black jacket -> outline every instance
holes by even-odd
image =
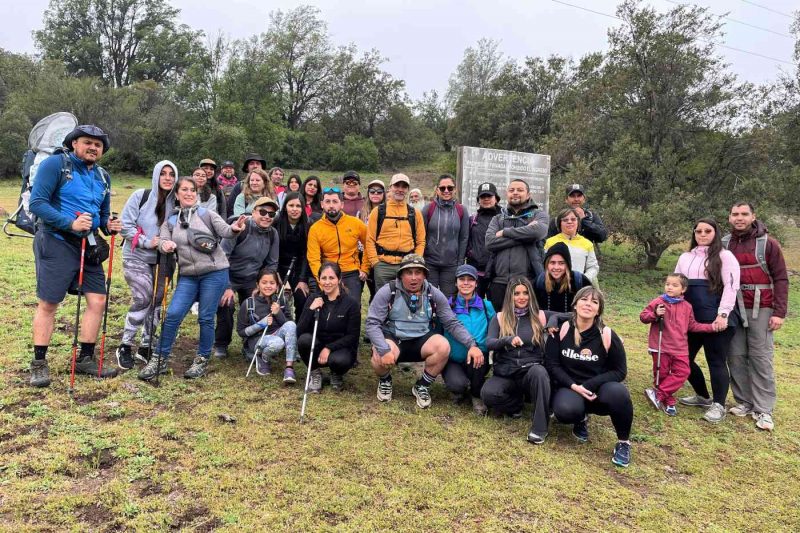
[[[603,345],[601,331],[595,326],[581,333],[581,343],[577,347],[574,342],[574,325],[570,326],[562,341],[558,331],[553,338],[549,339],[546,346],[546,368],[555,386],[569,388],[574,382],[595,393],[605,382],[623,382],[627,373],[626,352],[620,339],[612,330],[610,347],[607,352]]]
[[[494,351],[493,360],[494,375],[504,377],[514,377],[520,370],[525,369],[535,364],[544,364],[544,352],[542,346],[531,341],[533,333],[528,315],[519,320],[516,335],[499,337],[500,328],[497,315],[495,315],[489,325],[486,344],[488,349]],[[511,342],[515,336],[519,336],[523,341],[523,345],[519,347],[512,347]]]
[[[323,295],[324,304],[320,310],[320,314],[316,342],[318,346],[326,347],[331,351],[342,349],[348,349],[355,353],[357,352],[360,335],[361,320],[359,303],[352,298],[341,293],[338,298],[332,302]],[[307,333],[313,334],[314,322],[314,312],[309,308],[316,297],[310,296],[307,300],[297,324],[297,336]]]
[[[500,213],[500,207],[496,205],[495,207],[489,209],[479,208],[477,212],[470,218],[470,229],[466,255],[466,262],[476,268],[480,272],[489,272],[490,263],[492,255],[486,248],[486,234],[489,224],[494,216]]]
[[[585,216],[581,221],[578,233],[596,244],[602,243],[607,239],[608,233],[603,222],[598,214],[584,207]],[[560,231],[556,224],[556,217],[552,217],[548,229],[547,238],[557,235]]]
[[[237,332],[243,340],[243,348],[247,353],[252,354],[255,352],[256,344],[264,332],[263,330],[259,330],[253,333],[246,330],[271,312],[272,300],[267,300],[259,294],[253,297],[253,309],[252,316],[248,308],[249,298],[242,302],[238,313],[237,328]],[[285,314],[285,305],[281,305],[281,311],[273,317],[272,324],[267,327],[267,335],[272,334],[288,321]]]
[[[306,252],[307,246],[307,228],[303,228],[297,223],[293,229],[286,219],[281,218],[276,222],[275,227],[279,235],[285,229],[285,237],[280,240],[279,250],[278,267],[281,277],[285,276],[290,266],[293,259],[295,259],[295,263],[291,272],[289,282],[292,288],[295,289],[298,282],[307,282],[309,274],[308,269],[308,264]],[[286,228],[281,227],[286,223]]]

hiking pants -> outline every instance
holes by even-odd
[[[696,393],[700,396],[706,398],[710,397],[702,369],[696,364],[695,359],[702,346],[708,366],[713,396],[713,401],[724,406],[730,384],[728,369],[726,362],[730,348],[731,340],[736,330],[741,328],[729,327],[723,331],[716,333],[696,333],[690,332],[688,336],[690,368],[689,382]]]
[[[453,265],[439,266],[428,265],[429,272],[427,278],[428,282],[440,289],[441,292],[448,298],[456,294],[456,278],[455,274],[458,266],[454,263]]]
[[[683,385],[690,374],[689,360],[687,355],[675,355],[661,351],[660,369],[656,366],[657,360],[657,352],[651,351],[650,353],[653,359],[653,381],[657,397],[659,401],[666,405],[671,406],[677,404],[674,395]],[[659,385],[655,388],[656,378],[659,374]]]
[[[131,295],[131,302],[126,316],[121,343],[131,346],[136,342],[137,332],[142,329],[141,346],[148,346],[152,335],[152,347],[158,346],[157,325],[160,320],[162,299],[164,294],[163,277],[160,281],[157,294],[153,294],[154,285],[153,281],[155,266],[132,257],[123,259],[123,276],[130,289]]]
[[[296,325],[294,321],[290,321],[285,323],[276,331],[271,334],[264,335],[256,344],[256,349],[261,346],[261,358],[266,359],[279,355],[285,348],[285,359],[287,363],[293,363],[297,358],[297,348]],[[246,354],[248,359],[252,358],[254,354]]]
[[[214,346],[221,348],[226,348],[231,344],[234,327],[234,318],[236,311],[247,298],[252,295],[253,288],[248,288],[235,290],[236,298],[228,305],[219,305],[216,314],[216,324]]]
[[[754,412],[772,414],[776,401],[776,383],[773,362],[774,349],[773,342],[773,332],[768,330],[769,320],[773,313],[771,308],[761,308],[757,318],[752,318],[748,309],[749,328],[737,328],[730,347],[730,354],[728,360],[733,395],[736,401],[751,407]]]
[[[391,264],[380,260],[373,268],[372,274],[374,279],[375,291],[376,292],[384,285],[395,279],[398,270],[401,264]]]
[[[552,410],[557,420],[562,423],[573,424],[583,421],[587,414],[593,414],[610,417],[619,440],[629,440],[633,418],[633,407],[629,392],[623,383],[616,382],[605,382],[596,392],[597,398],[591,402],[569,388],[558,388],[552,400]]]
[[[502,377],[494,375],[487,380],[481,391],[481,398],[487,407],[492,408],[501,413],[510,415],[521,412],[526,398],[532,402],[532,423],[534,432],[540,435],[546,435],[548,431],[548,423],[550,411],[550,405],[551,385],[549,376],[544,366],[540,364],[535,364],[530,367],[521,369],[513,377]]]
[[[463,362],[448,361],[442,373],[443,380],[447,389],[454,394],[459,395],[468,393],[475,398],[479,398],[490,367],[488,363],[488,357],[487,355],[482,366],[475,368],[470,364]]]
[[[331,351],[325,364],[320,364],[318,360],[319,354],[324,347],[318,338],[314,349],[312,370],[323,367],[329,367],[332,372],[338,375],[344,375],[354,366],[357,353],[347,348]],[[312,333],[304,333],[298,337],[297,342],[298,353],[305,364],[308,366],[310,357],[312,338]]]
[[[361,297],[364,283],[360,279],[358,270],[347,272],[342,274],[341,281],[348,291],[348,295],[355,300],[361,305]]]

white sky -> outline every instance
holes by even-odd
[[[498,39],[505,55],[520,60],[527,56],[565,55],[577,58],[586,53],[606,49],[608,28],[620,21],[547,0],[380,0],[318,0],[307,2],[320,8],[323,19],[327,21],[334,45],[353,43],[361,50],[376,48],[389,60],[383,67],[397,78],[405,80],[408,93],[414,100],[432,88],[444,93],[450,75],[462,58],[464,49],[483,37]],[[288,1],[224,0],[171,0],[172,5],[180,9],[180,22],[214,35],[219,29],[233,38],[247,37],[266,31],[269,12],[275,9],[290,9],[300,4]],[[42,27],[42,15],[48,0],[0,1],[0,10],[4,19],[0,47],[15,52],[35,53],[31,32]],[[725,45],[790,62],[795,40],[726,20]],[[788,35],[792,18],[757,7],[744,0],[694,0],[694,4],[708,7],[716,14],[728,13],[730,18]],[[794,72],[791,65],[727,49],[719,49],[739,79],[760,83],[775,80],[781,71]],[[563,0],[567,3],[613,15],[617,2],[613,0]],[[758,4],[788,15],[800,7],[796,0],[751,0]],[[675,4],[668,0],[648,0],[648,4],[663,12]]]

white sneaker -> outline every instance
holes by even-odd
[[[705,413],[702,418],[707,421],[711,423],[718,423],[722,421],[726,416],[725,407],[718,403],[714,402]]]
[[[393,385],[391,379],[382,380],[384,379],[379,379],[378,382],[377,393],[377,397],[379,401],[383,402],[387,402],[392,400],[393,390]]]
[[[729,409],[728,412],[733,415],[739,417],[744,417],[753,413],[752,408],[744,404],[737,404],[737,405]]]
[[[199,302],[194,302],[191,307],[190,310],[193,315],[198,315],[199,311]]]
[[[756,420],[756,427],[763,430],[768,431],[772,431],[774,428],[774,422],[770,413],[754,413]]]

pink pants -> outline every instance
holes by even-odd
[[[658,400],[667,405],[676,405],[676,400],[674,395],[683,385],[686,381],[690,373],[688,354],[676,355],[670,354],[662,351],[660,365],[660,370],[656,367],[657,356],[657,352],[650,352],[653,358],[653,369],[654,385],[657,373],[660,372],[660,380],[656,392]]]

